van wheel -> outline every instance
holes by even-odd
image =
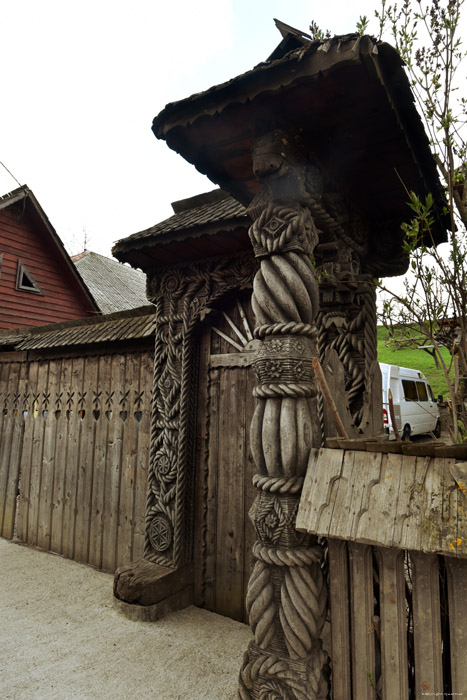
[[[435,438],[439,438],[441,435],[441,422],[438,418],[435,429],[433,430],[433,434]]]
[[[405,441],[410,440],[411,430],[410,426],[407,424],[406,424],[403,429],[401,437],[401,440]]]

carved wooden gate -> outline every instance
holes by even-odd
[[[205,329],[201,338],[199,417],[197,434],[198,462],[196,485],[195,542],[195,575],[196,603],[220,614],[246,622],[245,597],[252,566],[252,546],[255,538],[254,527],[247,514],[254,500],[254,488],[252,482],[254,467],[249,447],[249,428],[254,408],[252,392],[255,381],[252,365],[255,345],[252,334],[251,309],[245,301],[237,301],[214,320],[212,326]]]

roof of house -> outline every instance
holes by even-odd
[[[175,214],[145,231],[138,232],[116,242],[111,252],[119,259],[127,261],[144,269],[150,266],[169,264],[210,256],[236,253],[249,247],[247,231],[251,221],[244,206],[219,188],[215,190],[172,203]]]
[[[46,349],[133,340],[148,338],[154,335],[156,319],[155,308],[152,304],[141,307],[109,314],[38,327],[31,327],[5,331],[0,331],[0,350],[13,350],[18,351]]]
[[[28,210],[41,227],[50,242],[55,248],[65,267],[75,280],[88,302],[90,307],[90,311],[98,312],[99,308],[96,301],[70,257],[57,233],[32,191],[26,184],[0,197],[0,211],[4,210],[13,205],[22,202],[24,207],[28,207]]]
[[[72,256],[72,261],[97,303],[101,312],[105,314],[135,308],[147,304],[146,289],[146,277],[144,273],[114,260],[94,252],[85,251],[78,255]]]

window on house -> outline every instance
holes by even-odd
[[[21,260],[18,260],[17,274],[16,281],[16,290],[26,291],[34,293],[43,295],[43,293],[39,286],[30,272]]]

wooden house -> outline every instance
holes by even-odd
[[[41,325],[95,315],[100,309],[71,260],[60,239],[33,193],[27,186],[23,186],[0,198],[0,329]]]

